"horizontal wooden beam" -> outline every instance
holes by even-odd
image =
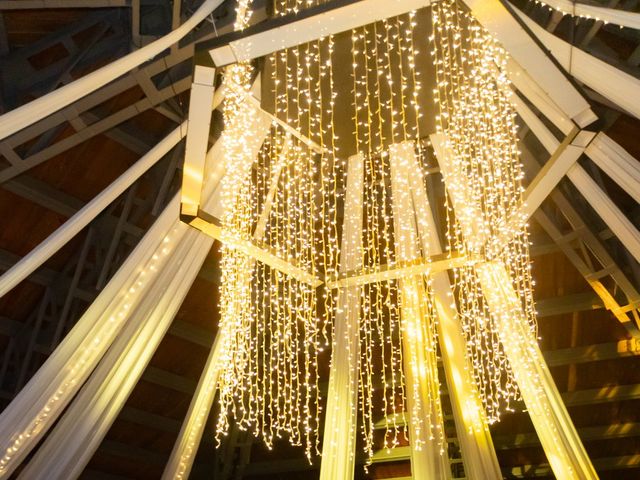
[[[580,438],[584,441],[591,441],[604,440],[618,438],[626,438],[640,436],[640,423],[634,423],[632,422],[586,427],[579,429]],[[498,435],[493,437],[494,444],[497,450],[503,450],[539,446],[539,440],[534,431],[530,433],[522,433],[515,435]]]
[[[128,7],[132,6],[130,0],[0,0],[0,10],[21,10],[44,9],[86,8],[103,8]]]
[[[592,292],[586,292],[558,297],[536,300],[536,309],[538,318],[542,318],[550,316],[576,312],[604,309],[604,303],[598,295]]]
[[[247,61],[278,51],[359,27],[425,7],[431,4],[430,0],[407,0],[391,2],[387,0],[333,0],[286,15],[268,19],[244,30],[221,36],[217,39],[199,44],[197,48],[208,52],[215,65],[219,67],[238,62]]]
[[[347,272],[339,275],[336,279],[325,282],[328,289],[342,288],[398,279],[418,275],[430,275],[468,264],[474,261],[464,256],[450,256],[446,254],[434,256],[428,259],[421,258],[408,262],[399,262],[393,265],[384,265],[374,269],[369,268],[357,271]]]
[[[597,361],[612,360],[640,355],[640,342],[635,339],[617,341],[616,342],[606,343],[555,350],[543,352],[544,357],[548,366],[572,365]]]
[[[170,389],[190,395],[192,395],[195,391],[197,383],[196,381],[180,375],[172,373],[156,367],[150,366],[145,369],[145,370],[142,376],[142,380]]]
[[[177,434],[180,430],[181,422],[177,420],[128,406],[125,406],[119,414],[118,419],[156,430]]]
[[[183,216],[182,220],[209,236],[240,252],[253,258],[258,261],[295,279],[316,288],[323,283],[320,279],[278,256],[265,247],[260,246],[249,240],[233,237],[218,225],[214,223],[215,219],[203,212],[199,212],[199,217],[189,217]]]

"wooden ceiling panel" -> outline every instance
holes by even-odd
[[[156,480],[161,477],[163,466],[159,464],[160,457],[157,459],[155,464],[139,457],[134,450],[126,452],[125,447],[115,446],[112,445],[110,451],[103,451],[100,449],[92,458],[84,472],[80,478],[82,480],[96,480],[96,472],[105,472],[109,474],[131,479],[140,480]],[[125,455],[129,453],[129,458]]]
[[[87,14],[87,9],[54,9],[32,10],[8,10],[2,12],[6,28],[8,42],[11,48],[14,49],[31,44],[60,29],[80,19]]]
[[[219,292],[217,286],[197,276],[176,317],[176,319],[199,326],[209,331],[216,331],[219,315],[218,307],[219,297]]]
[[[154,452],[159,453],[168,457],[174,444],[178,431],[174,434],[150,427],[146,425],[143,427],[139,423],[129,422],[118,418],[111,427],[105,439],[107,441],[129,444]]]
[[[99,135],[41,164],[30,171],[29,175],[38,179],[71,196],[86,202],[92,199],[101,191],[109,185],[128,168],[138,160],[138,156],[125,147],[103,135]]]
[[[181,421],[183,420],[191,400],[191,395],[171,389],[156,385],[142,379],[137,384],[125,404],[134,408]]]
[[[150,365],[157,367],[172,373],[178,375],[197,381],[200,377],[209,352],[206,348],[183,339],[170,335],[166,335],[163,339],[151,361]]]
[[[593,362],[582,364],[576,367],[576,390],[597,388],[620,385],[640,384],[640,357],[627,357],[621,359]]]

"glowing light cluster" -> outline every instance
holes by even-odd
[[[355,149],[365,158],[363,267],[372,272],[385,265],[393,265],[398,261],[409,261],[419,257],[419,253],[403,254],[401,245],[406,244],[408,224],[396,222],[398,213],[391,204],[409,193],[408,185],[392,184],[389,150],[406,141],[416,146],[420,155],[421,121],[422,113],[418,101],[421,89],[420,75],[416,68],[417,57],[421,54],[414,41],[415,12],[353,30],[351,36],[352,80],[352,113],[354,121]],[[381,280],[365,285],[361,290],[360,348],[359,383],[359,406],[364,447],[370,460],[374,450],[374,423],[381,416],[385,421],[383,448],[390,449],[410,440],[414,448],[420,450],[428,439],[437,439],[441,454],[445,449],[437,374],[436,320],[431,303],[430,285],[419,278],[409,278],[398,281]],[[382,405],[375,403],[381,389]],[[435,372],[435,376],[428,375],[426,371]]]
[[[439,111],[436,117],[438,131],[446,134],[452,159],[438,158],[447,188],[449,203],[447,217],[449,250],[505,264],[514,289],[520,300],[530,331],[535,339],[535,313],[533,304],[527,229],[525,221],[510,223],[508,218],[518,218],[523,194],[522,182],[523,174],[518,155],[515,115],[509,103],[510,88],[505,73],[506,53],[488,33],[484,31],[471,15],[463,10],[452,0],[434,2],[432,7],[433,41],[432,55],[436,67],[437,83],[434,95]],[[467,343],[467,354],[472,363],[475,377],[490,421],[496,421],[504,408],[509,409],[512,401],[518,397],[518,389],[498,334],[499,328],[489,310],[473,264],[455,270],[455,290]]]
[[[338,166],[332,154],[335,150],[332,116],[334,94],[331,67],[332,39],[327,39],[274,54],[269,60],[272,75],[263,79],[272,88],[274,116],[291,127],[287,130],[274,123],[257,156],[250,145],[253,140],[249,126],[255,113],[242,108],[243,91],[227,98],[224,112],[229,141],[225,146],[226,177],[223,181],[226,208],[222,226],[232,235],[259,244],[281,258],[314,276],[331,275],[337,271],[338,246],[337,235]],[[318,393],[318,356],[329,342],[326,325],[333,312],[333,296],[325,292],[319,302],[317,290],[230,248],[224,248],[222,262],[221,325],[226,345],[219,384],[221,412],[217,427],[218,437],[228,432],[232,418],[240,428],[250,430],[270,448],[276,439],[287,438],[292,445],[303,445],[309,461],[317,452],[320,417],[320,397]],[[226,73],[247,92],[251,70],[247,65],[231,66]],[[298,5],[279,1],[275,10],[279,15]],[[312,141],[307,143],[290,134],[292,128]]]

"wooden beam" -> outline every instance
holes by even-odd
[[[128,7],[132,6],[130,0],[0,0],[0,10],[21,10],[44,9],[86,8],[103,8]]]
[[[620,423],[597,426],[583,427],[578,430],[581,438],[585,441],[593,441],[620,438],[626,438],[640,436],[640,423],[631,423]],[[537,435],[533,432],[529,433],[522,433],[514,435],[498,435],[493,437],[496,448],[502,450],[538,446],[539,442]]]
[[[363,26],[377,21],[407,13],[429,5],[431,0],[404,0],[400,2],[390,2],[386,0],[335,0],[303,9],[294,13],[261,22],[240,32],[222,36],[210,42],[203,43],[199,48],[206,49],[216,65],[220,67],[233,63],[252,60],[274,52]]]
[[[542,353],[548,366],[572,365],[597,361],[612,360],[640,355],[640,342],[635,339],[614,342],[546,351]]]
[[[190,323],[178,320],[175,320],[168,331],[168,333],[175,336],[209,349],[210,349],[213,342],[214,333]]]
[[[159,415],[135,408],[126,405],[122,410],[118,417],[118,419],[156,430],[158,430],[174,434],[177,434],[180,428],[180,421],[160,415]]]
[[[412,261],[398,262],[393,265],[382,265],[374,269],[367,269],[340,274],[337,278],[326,282],[327,289],[331,289],[362,285],[384,281],[388,281],[408,277],[413,277],[417,275],[430,275],[473,263],[468,257],[454,255],[443,254],[434,256],[429,259],[420,258]]]
[[[550,316],[583,311],[595,310],[604,308],[604,302],[598,295],[592,292],[586,292],[558,297],[542,299],[536,301],[537,318],[542,318]]]
[[[197,382],[194,380],[167,371],[153,366],[150,366],[145,369],[141,379],[160,386],[180,392],[190,395],[195,391]]]
[[[316,288],[323,283],[320,279],[307,272],[301,268],[279,257],[274,253],[269,250],[267,246],[260,246],[253,242],[248,240],[233,237],[227,233],[219,226],[208,219],[201,217],[210,217],[203,212],[199,212],[200,217],[190,218],[186,218],[188,224],[215,239],[220,241],[228,246],[241,252],[272,268],[277,270],[299,281]]]
[[[566,406],[594,405],[598,404],[640,399],[640,384],[632,384],[628,385],[608,386],[600,388],[570,392],[566,392],[562,393],[562,397]]]
[[[140,462],[141,461],[146,464],[157,466],[163,466],[168,456],[163,454],[136,446],[110,440],[105,440],[100,444],[99,451],[112,455]]]

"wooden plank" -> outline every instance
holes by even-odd
[[[335,279],[326,282],[327,288],[330,289],[369,284],[384,281],[388,281],[408,277],[413,277],[417,275],[431,275],[472,263],[474,261],[465,256],[441,254],[433,256],[429,259],[420,258],[411,261],[399,262],[393,265],[382,265],[374,270],[367,269],[341,274]]]
[[[223,228],[200,217],[196,217],[188,222],[190,226],[195,228],[230,247],[239,251],[301,282],[316,288],[321,285],[323,281],[293,264],[286,261],[264,247],[259,246],[251,241],[244,239],[235,238],[223,230]]]

